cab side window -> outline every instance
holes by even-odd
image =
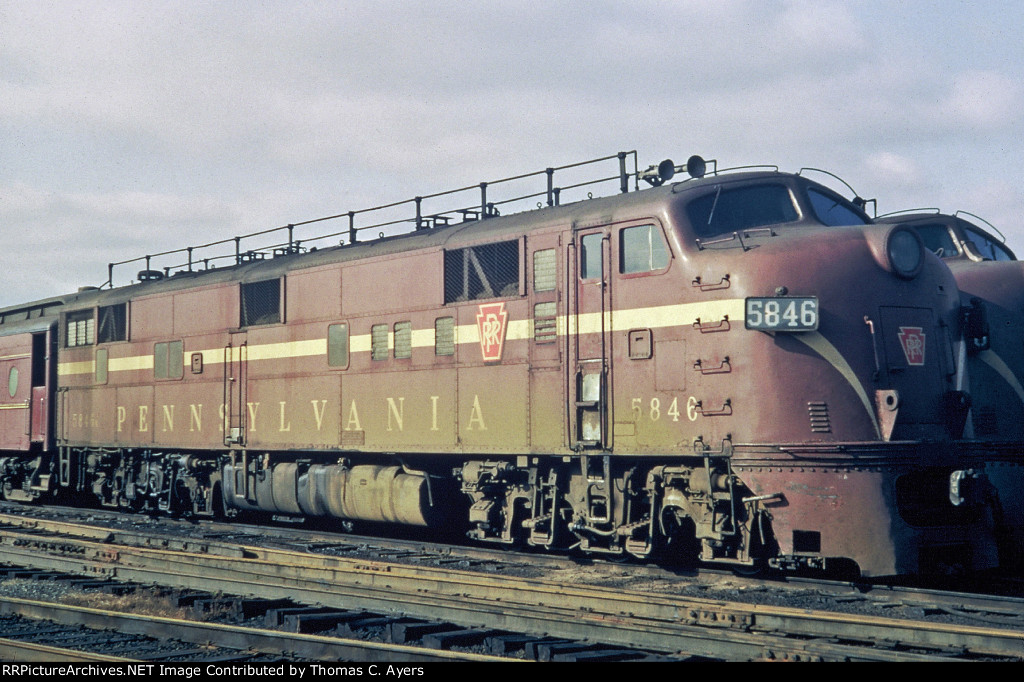
[[[620,273],[627,274],[631,273],[650,272],[667,268],[669,261],[669,253],[660,230],[654,225],[641,225],[643,226],[626,227],[620,231],[619,255],[620,259]]]
[[[602,238],[603,240],[603,233],[591,233],[583,236],[581,240],[580,255],[580,280],[603,279]]]

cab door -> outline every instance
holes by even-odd
[[[53,419],[53,402],[50,398],[55,386],[56,371],[51,361],[56,357],[56,324],[45,331],[33,334],[32,342],[31,375],[32,388],[30,417],[31,421],[31,441],[45,444],[43,449],[49,449],[52,444],[51,439]]]
[[[568,377],[567,387],[570,447],[578,451],[611,450],[612,442],[609,426],[611,422],[611,324],[612,318],[611,229],[606,227],[574,229],[573,241],[568,252],[567,271],[569,275],[569,308],[567,318],[566,350]]]
[[[30,381],[31,354],[28,350],[29,335],[20,334],[4,339],[3,352],[0,356],[0,377],[6,379],[7,385],[0,395],[0,450],[26,451],[30,448],[32,392]]]
[[[229,446],[246,446],[247,418],[247,360],[248,356],[247,335],[243,332],[239,333],[231,333],[229,343],[224,349],[223,401],[224,405],[224,445]]]

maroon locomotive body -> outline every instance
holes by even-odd
[[[965,448],[975,451],[976,458],[987,463],[984,471],[998,493],[1003,529],[1009,536],[1003,558],[1020,566],[1024,559],[1024,478],[1020,456],[1024,449],[1024,329],[1024,267],[990,224],[991,232],[968,219],[978,217],[965,212],[944,214],[936,210],[915,210],[881,216],[878,221],[885,224],[904,224],[919,232],[926,247],[942,259],[953,273],[961,293],[967,336],[963,351],[970,378],[971,411],[965,434]]]
[[[921,236],[927,248],[943,259],[952,272],[962,293],[963,303],[981,328],[975,334],[978,340],[967,348],[973,403],[971,425],[972,436],[983,439],[1020,441],[1024,438],[1024,346],[1019,342],[1024,336],[1024,267],[1001,240],[968,220],[960,213],[952,215],[929,211],[891,214],[878,219],[880,223],[906,225],[914,228]]]
[[[911,573],[951,563],[979,569],[994,565],[993,509],[955,447],[967,420],[967,368],[956,352],[963,338],[960,292],[950,271],[906,226],[874,227],[858,207],[805,177],[772,170],[696,177],[647,189],[504,216],[466,215],[462,222],[303,253],[290,247],[273,259],[239,257],[231,267],[183,272],[119,288],[87,291],[8,311],[40,319],[31,330],[0,324],[0,340],[49,401],[41,438],[28,443],[21,422],[2,422],[4,490],[12,500],[59,492],[91,495],[107,507],[228,516],[239,510],[419,525],[462,525],[477,540],[646,556],[669,551],[715,562],[818,568],[854,564],[865,576]],[[19,383],[10,405],[29,395]],[[41,355],[54,339],[57,360]],[[957,481],[957,505],[950,501],[950,480]]]

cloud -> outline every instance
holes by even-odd
[[[21,280],[32,274],[53,281],[63,279],[65,283],[49,291],[31,284],[32,293],[18,292],[25,298],[67,293],[83,283],[99,283],[107,278],[106,264],[184,246],[186,242],[197,243],[210,240],[207,236],[226,224],[236,224],[240,211],[213,197],[200,200],[169,195],[128,192],[105,194],[43,192],[23,185],[0,185],[0,214],[5,234],[26,236],[17,241],[17,247],[0,252],[0,263],[5,273],[22,273]],[[41,268],[33,265],[46,264]]]
[[[868,48],[863,21],[852,12],[848,4],[818,0],[796,0],[783,3],[781,14],[769,24],[768,35],[772,36],[781,50],[790,57],[800,55],[816,57],[815,62],[820,65],[820,56],[854,55],[863,54]]]
[[[1017,82],[1004,74],[989,70],[968,70],[954,75],[945,96],[935,109],[935,116],[947,122],[950,127],[962,127],[987,130],[998,130],[1020,121],[1022,105],[1021,89]]]
[[[892,152],[883,151],[870,154],[866,160],[866,170],[874,175],[878,182],[890,189],[912,187],[921,182],[922,172],[912,158]]]
[[[992,174],[1019,181],[1022,42],[1012,12],[991,29],[993,11],[968,5],[938,17],[930,3],[783,1],[548,2],[443,3],[407,0],[366,3],[276,2],[5,2],[0,4],[0,223],[33,230],[60,260],[61,292],[104,273],[107,260],[275,226],[637,148],[641,165],[699,153],[727,165],[767,162],[792,170],[807,164],[827,168],[895,203],[955,193],[941,175],[955,158],[961,187],[983,187]],[[39,254],[19,245],[0,257],[8,272]],[[976,210],[997,205],[997,195],[978,192]],[[0,282],[4,297],[35,295],[36,290],[17,290]]]

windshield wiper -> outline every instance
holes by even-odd
[[[713,217],[720,195],[722,187],[721,185],[718,185],[716,192],[715,198],[712,205],[707,222],[707,226],[710,227],[712,222]]]

